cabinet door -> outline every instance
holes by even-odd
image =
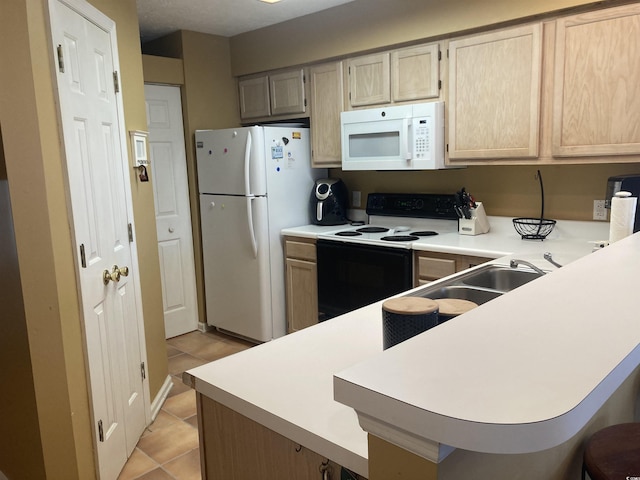
[[[430,44],[397,50],[391,53],[391,83],[394,102],[411,101],[439,98],[439,62],[439,44]]]
[[[389,103],[391,99],[390,96],[390,74],[389,53],[381,53],[358,57],[348,60],[349,89],[350,106],[362,106]]]
[[[449,48],[449,155],[450,159],[523,158],[534,158],[538,157],[541,68],[542,29],[540,24],[533,24],[450,41]]]
[[[317,267],[315,262],[288,258],[286,260],[287,302],[288,334],[318,323],[317,279]]]
[[[620,7],[581,14],[560,19],[557,23],[555,75],[554,87],[553,156],[580,156],[640,154],[640,32],[640,5],[634,4]]]
[[[325,64],[314,66],[309,69],[310,83],[311,113],[310,123],[312,146],[312,167],[341,167],[341,141],[340,114],[343,110],[343,73],[342,62],[332,62]]]
[[[244,79],[240,79],[238,83],[239,89],[239,98],[241,119],[270,116],[269,91],[269,87],[268,76],[263,76]]]
[[[269,75],[271,103],[271,111],[272,115],[282,115],[296,113],[304,113],[306,109],[304,85],[304,72],[301,68],[296,70]]]

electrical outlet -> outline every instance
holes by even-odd
[[[361,192],[359,191],[352,191],[352,206],[355,207],[360,207],[361,205]]]
[[[605,208],[605,200],[594,200],[593,209],[593,220],[602,220],[607,221],[607,212]]]

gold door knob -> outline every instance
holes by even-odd
[[[116,266],[118,265],[113,265],[111,273],[107,270],[103,270],[103,275],[102,277],[104,285],[108,285],[109,281],[118,282],[122,276],[129,276],[129,270],[127,266],[121,267]]]

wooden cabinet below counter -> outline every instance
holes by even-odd
[[[443,253],[424,251],[416,251],[414,254],[414,286],[424,285],[430,282],[484,263],[494,259],[490,258]]]
[[[198,424],[203,478],[214,479],[231,479],[235,480],[284,479],[313,480],[324,478],[340,479],[342,469],[339,465],[221,404],[203,395],[198,392]],[[357,480],[367,480],[358,475]],[[322,476],[326,469],[327,477]]]
[[[315,240],[301,237],[285,237],[285,267],[287,327],[287,333],[291,333],[318,323],[317,269]]]

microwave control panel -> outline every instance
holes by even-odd
[[[413,119],[413,158],[420,159],[428,157],[430,149],[430,123],[431,117],[419,117]]]

